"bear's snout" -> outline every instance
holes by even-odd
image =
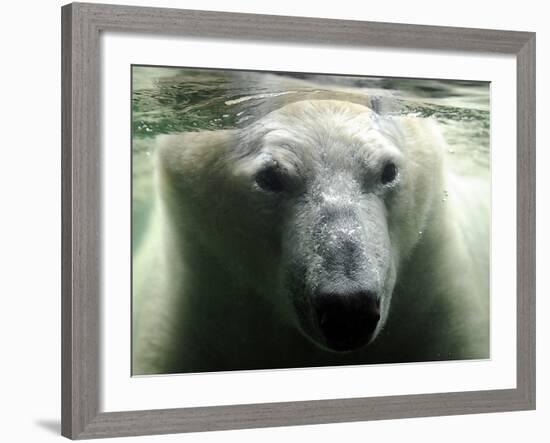
[[[380,297],[375,292],[353,286],[341,287],[337,290],[326,286],[319,289],[314,297],[314,305],[318,327],[323,337],[327,347],[335,351],[351,351],[367,344],[373,336],[380,318]]]

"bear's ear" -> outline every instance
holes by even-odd
[[[163,171],[173,175],[197,176],[203,173],[212,173],[220,168],[225,158],[235,149],[237,135],[235,130],[210,131],[190,132],[158,136],[156,142],[156,148],[157,164]]]

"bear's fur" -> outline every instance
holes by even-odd
[[[133,264],[133,374],[146,374],[370,363],[489,358],[489,181],[485,178],[454,177],[447,165],[445,143],[434,121],[424,118],[379,116],[367,107],[342,101],[308,100],[286,105],[242,129],[183,133],[158,137],[156,155],[156,204],[145,241]],[[322,296],[345,298],[350,293],[375,297],[379,309],[369,331],[353,342],[336,330],[326,335],[322,325],[339,307],[321,314],[318,306]],[[336,322],[347,332],[346,316]],[[330,334],[336,334],[336,345],[332,345]]]

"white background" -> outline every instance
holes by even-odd
[[[60,3],[52,0],[7,3],[2,10],[2,35],[1,102],[2,162],[0,185],[2,202],[0,240],[2,293],[5,304],[0,321],[0,334],[3,353],[0,382],[3,441],[59,441],[60,379],[60,226]],[[550,311],[550,303],[545,296],[549,289],[544,277],[548,235],[542,229],[548,222],[548,204],[543,192],[550,184],[544,165],[548,163],[548,153],[542,148],[550,145],[550,140],[543,124],[549,117],[542,100],[548,96],[548,85],[542,80],[550,78],[549,63],[545,56],[550,51],[550,33],[543,3],[527,0],[521,2],[521,9],[496,2],[463,1],[449,5],[436,1],[361,2],[342,0],[333,3],[282,1],[270,2],[207,0],[128,2],[132,4],[368,20],[537,31],[538,123],[537,127],[539,191],[538,211],[538,263],[539,275],[537,309],[538,411],[299,427],[208,433],[202,434],[132,438],[123,441],[249,442],[264,441],[331,441],[344,438],[354,441],[415,442],[516,441],[543,442],[548,440],[550,412],[550,385],[546,374],[550,374],[550,325],[543,314]]]

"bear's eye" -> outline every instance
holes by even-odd
[[[396,179],[397,175],[397,168],[395,164],[391,162],[388,162],[384,167],[381,174],[381,178],[380,179],[382,184],[386,185],[392,182]]]
[[[284,185],[282,176],[280,168],[276,165],[272,165],[265,168],[258,172],[255,177],[255,180],[258,187],[265,191],[276,193],[282,192],[284,189]]]

